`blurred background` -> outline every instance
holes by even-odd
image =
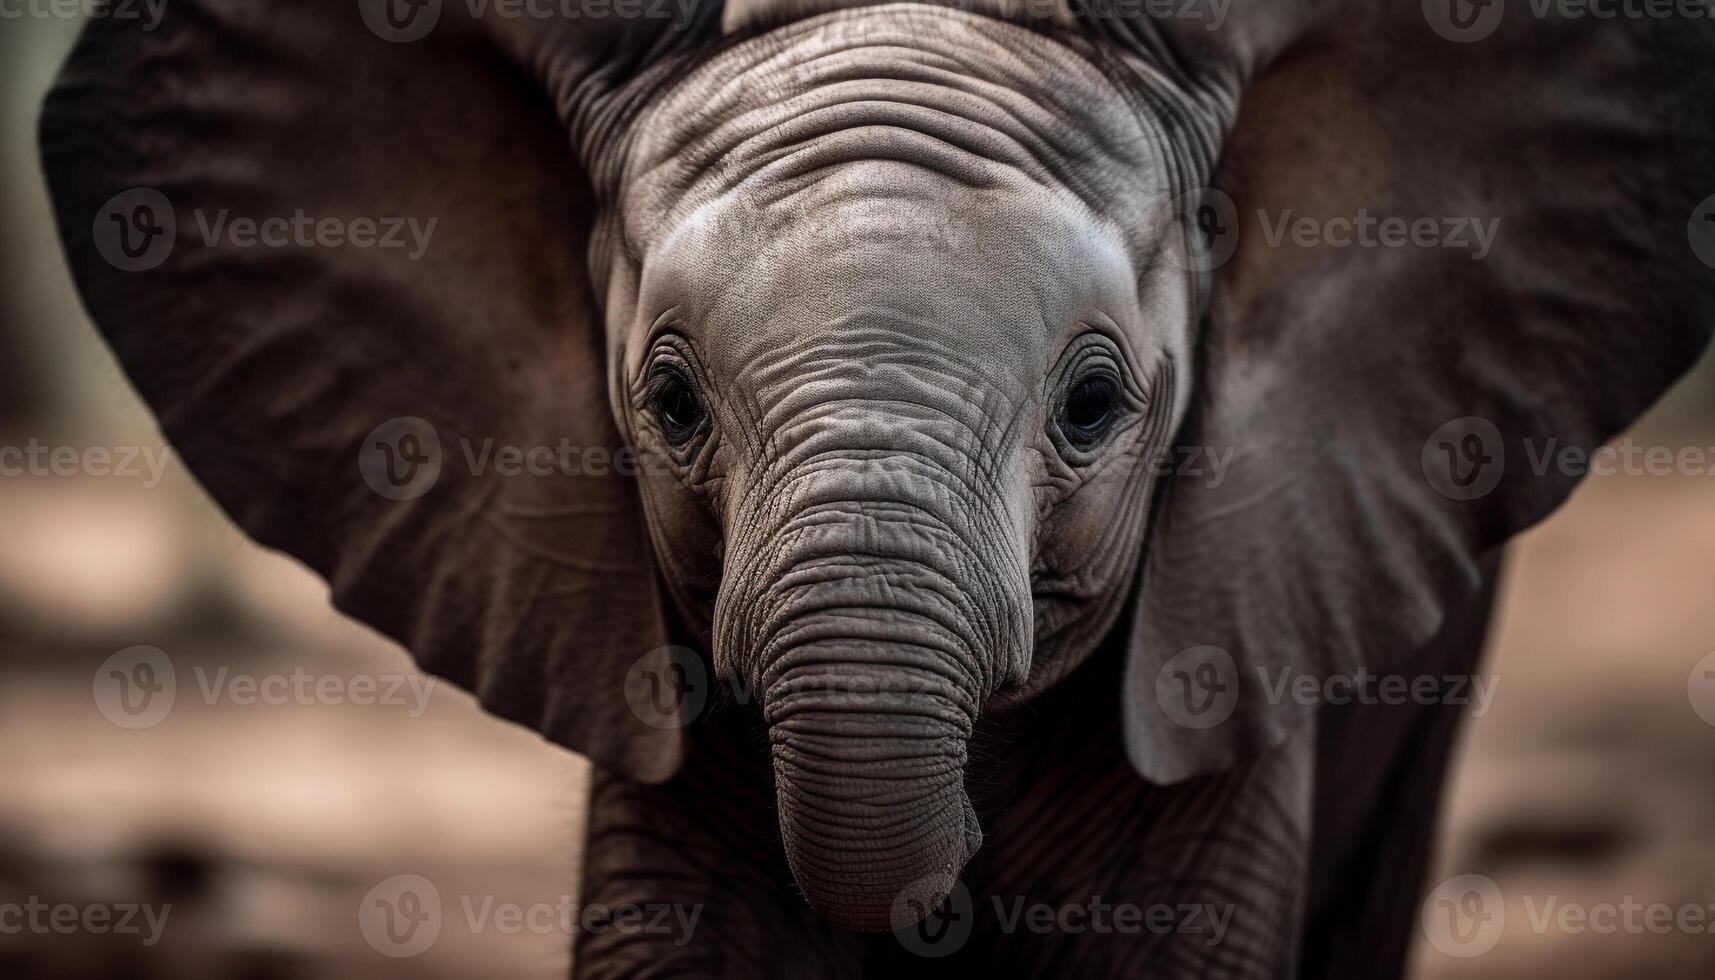
[[[140,915],[135,934],[0,928],[0,978],[563,977],[569,939],[561,931],[465,929],[467,911],[575,900],[585,765],[527,732],[483,716],[464,693],[436,684],[421,701],[404,687],[384,703],[248,703],[236,677],[327,677],[351,701],[414,675],[402,651],[330,611],[325,588],[296,564],[245,542],[170,458],[161,477],[23,475],[0,480],[0,903],[77,907],[172,904],[156,943]],[[1500,680],[1491,710],[1468,725],[1450,791],[1436,881],[1480,874],[1498,890],[1504,913],[1479,945],[1418,942],[1416,977],[1707,978],[1715,975],[1715,932],[1539,925],[1563,909],[1662,905],[1715,911],[1715,679],[1701,695],[1696,686],[1715,643],[1715,476],[1594,476],[1563,511],[1515,545],[1487,665]],[[37,106],[78,26],[73,18],[0,19],[0,446],[135,447],[157,460],[166,447],[77,304],[52,229],[33,139]],[[1705,364],[1628,435],[1646,446],[1715,447],[1715,364]],[[426,951],[411,957],[358,910],[398,899],[397,875],[421,875],[436,882],[449,924]],[[139,644],[163,650],[177,671],[177,699],[167,716],[137,728],[101,680],[116,662],[135,681]]]

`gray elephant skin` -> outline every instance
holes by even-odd
[[[777,2],[614,5],[177,0],[151,25],[110,17],[89,22],[43,111],[41,147],[67,255],[90,313],[197,479],[248,534],[324,575],[339,609],[399,641],[423,667],[594,763],[582,902],[696,909],[694,931],[601,928],[574,937],[579,975],[784,977],[885,975],[1359,977],[1398,976],[1414,928],[1457,704],[1340,704],[1284,695],[1271,678],[1464,677],[1476,671],[1502,544],[1565,500],[1577,475],[1529,465],[1534,446],[1597,447],[1642,413],[1702,351],[1712,310],[1700,212],[1715,186],[1710,116],[1715,40],[1707,20],[1587,20],[1544,5],[1337,2],[1081,5]],[[523,471],[485,464],[478,447],[577,447],[586,466]],[[1380,217],[1414,230],[1371,240],[1333,233]],[[1480,250],[1424,230],[1479,228]],[[387,227],[413,229],[413,248],[386,247]]]

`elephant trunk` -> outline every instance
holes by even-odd
[[[1027,673],[1031,607],[1025,550],[1006,520],[981,519],[925,487],[913,498],[931,505],[820,500],[779,521],[765,541],[732,558],[717,615],[717,655],[750,677],[769,727],[781,830],[788,862],[807,900],[825,920],[864,932],[896,928],[921,919],[943,898],[982,839],[964,784],[968,742],[983,702]]]
[[[878,652],[819,642],[793,651],[803,663],[781,674],[765,694],[783,839],[793,874],[813,908],[828,921],[851,930],[878,931],[913,922],[939,902],[983,838],[962,781],[974,709],[969,696],[945,680],[906,669],[872,667]]]

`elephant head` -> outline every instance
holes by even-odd
[[[785,852],[809,902],[838,925],[882,929],[901,890],[956,874],[981,841],[963,778],[972,726],[1048,688],[1115,635],[1128,665],[1119,698],[1129,754],[1144,778],[1172,783],[1277,745],[1308,713],[1261,691],[1257,671],[1280,666],[1318,675],[1404,663],[1476,583],[1481,557],[1564,500],[1574,476],[1521,466],[1533,439],[1590,447],[1632,420],[1691,362],[1707,338],[1709,278],[1685,234],[1714,145],[1697,100],[1707,27],[1636,24],[1602,34],[1572,22],[1508,17],[1480,44],[1449,41],[1419,9],[1239,2],[1222,21],[1050,18],[895,3],[785,17],[763,5],[693,7],[687,17],[531,21],[431,4],[428,30],[348,4],[184,0],[148,33],[115,19],[90,24],[48,103],[42,145],[66,247],[89,308],[184,459],[242,528],[324,574],[341,609],[397,638],[424,667],[470,688],[488,709],[641,781],[671,779],[695,730],[633,712],[626,683],[668,667],[676,635],[706,640],[710,668],[752,694],[769,732]],[[1501,232],[1483,258],[1418,239],[1366,248],[1274,236],[1242,215],[1331,220],[1363,212],[1405,219],[1492,218]],[[1203,649],[1231,708],[1208,725],[1174,712],[1161,691]],[[1430,468],[1437,433],[1507,464],[1449,488]],[[582,465],[506,470],[504,447],[573,447]],[[434,231],[415,251],[380,245],[389,217]],[[1173,475],[1176,445],[1214,454],[1225,471]],[[244,218],[277,237],[233,234]]]

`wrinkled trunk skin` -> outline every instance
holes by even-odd
[[[988,508],[966,505],[943,484],[930,490],[911,464],[852,463],[859,484],[890,489],[882,503],[823,499],[827,494],[798,495],[793,513],[772,515],[774,533],[730,565],[717,618],[717,642],[755,685],[769,726],[782,834],[791,869],[808,902],[825,919],[847,929],[881,931],[916,923],[941,900],[982,840],[964,784],[967,744],[983,701],[1027,671],[1030,612],[1027,555],[1003,502]]]
[[[781,829],[792,870],[812,907],[832,924],[872,932],[914,922],[937,903],[981,843],[982,835],[962,782],[971,717],[954,699],[938,693],[814,695],[831,676],[810,668],[783,675],[767,696]],[[865,652],[831,647],[802,649],[806,655],[828,654],[846,661]],[[900,674],[894,678],[914,685],[915,680]]]

